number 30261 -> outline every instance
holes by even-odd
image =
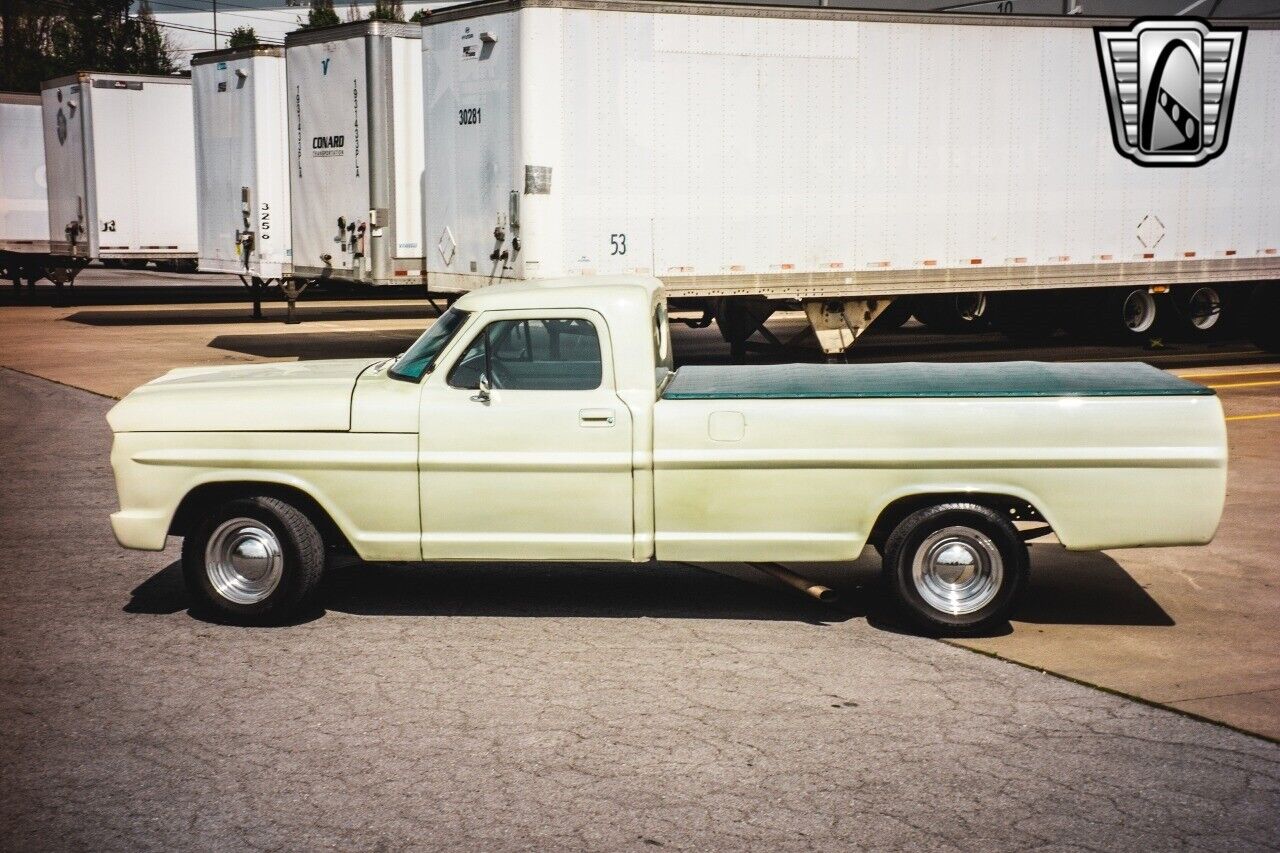
[[[459,125],[477,125],[481,123],[481,108],[465,108],[459,110]]]

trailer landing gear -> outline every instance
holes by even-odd
[[[828,360],[842,360],[845,353],[891,303],[891,297],[874,297],[876,298],[822,299],[804,300],[803,305],[806,315],[822,349]]]
[[[250,296],[253,303],[252,318],[256,320],[263,319],[262,301],[272,283],[278,281],[281,293],[285,297],[287,304],[285,324],[294,325],[300,323],[295,311],[296,301],[312,282],[308,280],[298,279],[265,279],[255,276],[241,275],[239,277],[242,283],[250,292]]]
[[[280,284],[281,290],[287,301],[287,308],[285,324],[291,325],[300,323],[295,314],[296,301],[306,289],[311,281],[300,279],[283,279]]]

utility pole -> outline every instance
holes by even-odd
[[[214,43],[213,48],[218,50],[218,36],[217,13],[217,0],[212,0],[213,20],[213,33]]]

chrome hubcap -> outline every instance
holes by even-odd
[[[991,602],[1000,590],[1003,580],[1003,561],[994,543],[985,535],[971,528],[960,526],[953,526],[936,531],[925,539],[916,550],[912,565],[912,574],[916,590],[926,604],[939,611],[953,615],[966,615],[980,610]]]
[[[1147,331],[1154,325],[1156,312],[1154,297],[1148,292],[1144,290],[1134,290],[1128,294],[1123,304],[1123,320],[1126,327],[1132,332],[1139,333]]]
[[[1207,287],[1202,287],[1194,291],[1188,302],[1188,318],[1193,327],[1202,331],[1206,331],[1212,328],[1218,322],[1221,312],[1221,298],[1215,289]]]
[[[214,531],[206,547],[205,560],[207,576],[215,591],[228,601],[239,604],[254,604],[265,600],[278,587],[283,571],[283,550],[277,537],[267,526],[257,520],[246,518],[234,518],[223,523]]]

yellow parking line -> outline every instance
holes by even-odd
[[[1269,413],[1242,415],[1229,416],[1224,419],[1227,421],[1250,420],[1263,419],[1280,418],[1280,412],[1275,413]]]
[[[1275,375],[1280,374],[1280,368],[1270,368],[1266,369],[1227,371],[1223,371],[1208,373],[1180,373],[1175,375],[1181,378],[1193,380],[1209,378],[1238,377],[1265,375]]]
[[[1280,385],[1280,380],[1269,380],[1267,381],[1258,381],[1233,383],[1213,384],[1204,386],[1213,389],[1217,389],[1243,387],[1251,387]]]

